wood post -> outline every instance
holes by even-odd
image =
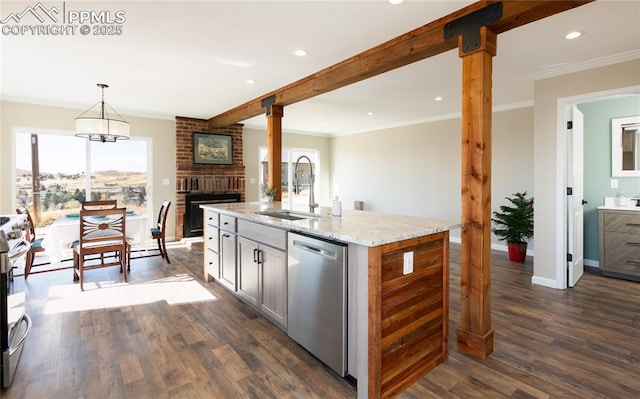
[[[492,157],[491,144],[492,114],[492,58],[496,53],[496,34],[485,26],[480,28],[480,45],[478,49],[468,53],[462,52],[462,36],[459,36],[459,49],[463,64],[462,77],[462,175],[461,195],[463,228],[461,238],[461,318],[457,333],[457,344],[459,349],[484,360],[493,350],[494,336],[491,320],[491,307],[490,303],[491,287],[491,164]]]
[[[282,128],[283,106],[270,104],[267,113],[267,136],[268,158],[268,176],[267,183],[269,186],[278,189],[274,198],[275,201],[281,201],[282,187]]]

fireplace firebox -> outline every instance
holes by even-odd
[[[203,235],[203,211],[200,205],[205,204],[239,202],[241,199],[241,194],[237,193],[231,193],[229,194],[187,194],[185,198],[185,212],[183,227],[183,237],[195,237]]]

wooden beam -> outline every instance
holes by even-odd
[[[484,360],[493,350],[494,337],[491,319],[490,295],[491,291],[491,191],[492,131],[492,59],[496,53],[496,34],[484,26],[480,30],[480,45],[477,51],[465,54],[461,51],[463,65],[462,76],[462,176],[461,195],[463,228],[461,234],[461,319],[457,331],[458,348]],[[462,49],[462,36],[460,36],[460,46]]]
[[[278,189],[274,198],[275,201],[281,201],[282,189],[282,127],[283,107],[276,105],[270,105],[267,114],[267,136],[268,158],[268,176],[267,183],[269,186]]]
[[[447,24],[499,1],[491,1],[479,1],[444,17],[404,34],[327,68],[209,119],[210,128],[227,126],[261,114],[263,112],[262,99],[275,96],[275,104],[285,106],[310,98],[430,57],[457,48],[457,38],[444,39],[443,30]],[[551,1],[503,1],[503,15],[500,20],[487,26],[495,33],[500,33],[588,3],[594,0]]]

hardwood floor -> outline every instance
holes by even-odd
[[[172,264],[168,265],[158,257],[133,260],[129,284],[124,284],[116,268],[94,270],[86,274],[84,293],[72,281],[72,270],[67,270],[31,275],[26,283],[20,276],[13,284],[14,292],[26,291],[26,308],[34,323],[11,388],[2,392],[3,398],[356,398],[356,392],[348,383],[335,375],[278,329],[215,283],[204,283],[202,276],[202,244],[196,244],[189,248],[169,248]],[[640,284],[587,273],[575,288],[564,291],[535,286],[530,283],[532,264],[529,258],[524,265],[510,263],[503,253],[494,252],[492,266],[492,313],[496,338],[494,354],[482,361],[457,352],[455,335],[460,306],[459,246],[452,243],[449,358],[399,396],[404,399],[433,398],[640,398]]]

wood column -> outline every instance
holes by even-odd
[[[461,238],[461,318],[457,333],[457,344],[459,349],[484,360],[493,350],[494,332],[492,327],[490,298],[491,292],[491,168],[492,153],[491,149],[492,125],[492,58],[496,53],[496,34],[484,26],[480,28],[480,48],[468,53],[463,53],[462,36],[459,36],[459,50],[463,65],[462,76],[462,177],[461,193],[463,226]]]
[[[277,193],[274,197],[274,201],[281,201],[282,187],[282,127],[283,107],[278,105],[269,105],[269,109],[267,109],[267,136],[268,158],[268,175],[267,184],[277,189]]]

